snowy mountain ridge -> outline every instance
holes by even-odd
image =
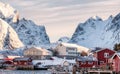
[[[13,44],[20,44],[18,43],[21,42],[20,45],[20,47],[22,43],[22,46],[38,46],[48,44],[50,44],[49,38],[47,34],[44,26],[41,26],[34,23],[33,21],[25,19],[26,18],[20,19],[19,20],[19,15],[18,11],[8,4],[7,4],[0,2],[0,16],[1,20],[5,22],[6,23],[0,23],[0,26],[2,26],[7,23],[7,26],[11,27],[10,28],[8,33],[7,32],[1,34],[1,42],[0,41],[1,45],[0,43],[1,48],[0,49],[4,49],[7,47],[3,44],[9,45],[8,43],[9,40],[4,39],[4,37],[2,37],[2,35],[9,36],[9,37],[15,39],[15,40],[19,41],[14,43],[14,40],[13,41],[12,45]],[[5,31],[7,31],[8,27],[5,27],[4,26]],[[3,27],[0,27],[2,31],[3,31]],[[15,32],[16,33],[11,32],[12,31],[11,30]],[[10,35],[6,35],[9,33],[10,33]],[[16,47],[14,45],[13,45],[13,47]],[[19,48],[19,45],[18,46],[17,48]],[[13,48],[11,48],[13,49],[15,48]],[[13,35],[14,34],[16,35]]]
[[[120,25],[120,14],[119,14],[114,17],[110,16],[108,19],[103,21],[102,19],[98,17],[94,18],[90,18],[84,23],[80,23],[76,29],[73,35],[72,36],[71,40],[68,42],[73,43],[75,43],[89,48],[100,47],[105,48],[109,48],[113,49],[114,45],[114,44],[119,43],[119,38],[117,38],[118,36],[117,32],[118,34],[120,31],[119,29]]]

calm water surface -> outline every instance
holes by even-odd
[[[0,74],[51,74],[51,72],[49,71],[44,70],[44,71],[39,70],[35,71],[36,70],[32,71],[30,71],[24,70],[26,71],[20,70],[0,70]]]

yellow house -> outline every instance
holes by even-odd
[[[34,59],[39,59],[43,58],[47,56],[51,56],[52,54],[49,50],[39,47],[32,47],[28,48],[28,49],[24,51],[24,56],[31,57]]]

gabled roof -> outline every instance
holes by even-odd
[[[119,60],[120,58],[120,57],[119,53],[115,53],[110,59],[112,59],[116,56],[118,56]]]
[[[12,60],[14,61],[24,61],[33,60],[31,58],[23,57],[19,57],[21,58],[16,58]]]
[[[29,48],[26,50],[33,49],[31,48],[39,50],[43,52],[50,52],[50,51],[44,48],[38,47],[33,47],[35,46]]]
[[[107,49],[108,50],[112,50],[110,51],[116,52],[116,51],[106,48],[102,48],[100,49],[94,50],[91,52],[99,52]]]

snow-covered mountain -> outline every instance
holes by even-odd
[[[19,48],[24,46],[22,42],[20,41],[18,36],[14,29],[6,22],[4,20],[0,19],[0,49],[12,49]]]
[[[60,42],[67,42],[71,39],[70,38],[65,36],[66,37],[62,37],[57,41]]]
[[[37,46],[41,45],[48,44],[50,43],[49,38],[47,34],[44,26],[40,26],[34,23],[33,21],[25,19],[26,18],[19,19],[19,15],[18,11],[8,4],[3,4],[5,3],[0,2],[0,18],[7,22],[11,27],[12,25],[12,27],[16,32],[18,35],[20,39],[26,47],[26,45],[32,45]]]
[[[37,46],[41,45],[48,44],[50,43],[48,35],[46,33],[45,27],[43,26],[36,25],[33,21],[29,20],[27,20],[23,18],[23,19],[20,20],[16,23],[12,23],[11,25],[15,30],[17,32],[20,39],[25,45],[33,45]]]
[[[89,48],[99,47],[106,48],[111,48],[111,50],[114,46],[114,44],[119,42],[119,38],[116,38],[120,36],[119,35],[118,33],[120,32],[120,14],[117,14],[119,15],[115,15],[117,16],[115,17],[110,16],[107,20],[102,20],[102,19],[98,17],[94,18],[90,18],[84,23],[80,23],[72,36],[71,40],[68,42],[72,43],[76,43],[80,45],[82,45]]]

